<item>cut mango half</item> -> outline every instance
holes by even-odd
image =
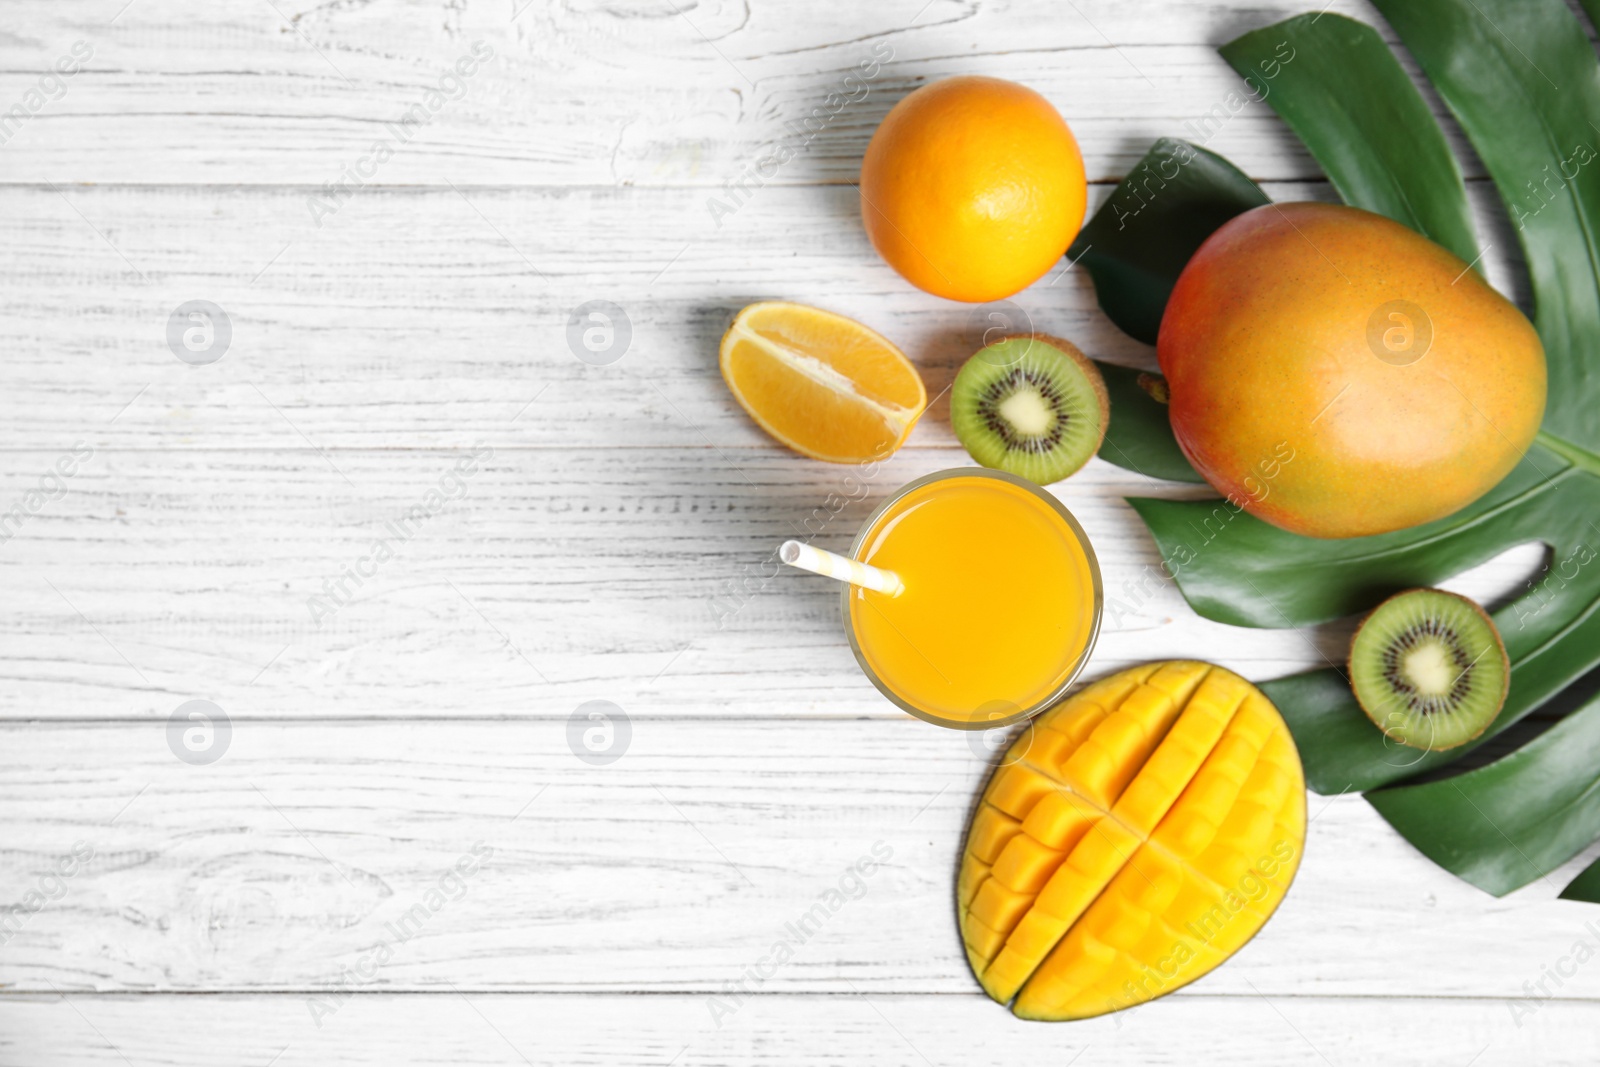
[[[1024,1019],[1082,1019],[1137,1005],[1186,985],[1225,961],[1259,930],[1283,899],[1302,858],[1306,826],[1306,794],[1300,758],[1281,715],[1260,690],[1227,669],[1196,661],[1170,661],[1135,667],[1094,683],[1036,719],[1013,744],[990,779],[970,826],[957,883],[959,925],[971,967],[986,993]]]
[[[760,302],[742,309],[722,338],[719,369],[737,401],[761,427],[780,442],[811,458],[840,463],[862,463],[887,457],[900,447],[927,405],[926,389],[914,366],[894,344],[862,324],[827,311],[789,302]]]

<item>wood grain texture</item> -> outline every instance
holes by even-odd
[[[0,38],[0,100],[17,101],[79,40],[94,53],[6,144],[8,181],[322,184],[335,181],[386,137],[395,154],[361,181],[380,184],[657,185],[723,186],[782,144],[797,154],[772,180],[790,184],[854,181],[870,134],[893,103],[926,81],[960,72],[1025,81],[1057,103],[1081,142],[1091,179],[1121,176],[1156,136],[1174,134],[1206,141],[1255,176],[1284,180],[1317,176],[1315,164],[1217,55],[1214,47],[1277,16],[1246,1],[1083,0],[1071,6],[1036,0],[997,5],[958,0],[760,4],[736,0],[587,6],[528,0],[475,4],[313,4],[306,0],[196,8],[171,0],[114,0],[69,4],[30,0],[9,8],[24,32]],[[446,93],[415,134],[403,140],[387,128],[420,103],[477,41],[493,50],[493,59]],[[1337,0],[1318,7],[1360,17],[1388,29],[1369,4]],[[844,81],[874,57],[886,57],[874,77]]]
[[[782,995],[753,998],[719,1029],[710,1021],[703,996],[479,994],[465,991],[438,995],[358,995],[318,1029],[299,996],[10,997],[0,1000],[0,1064],[62,1067],[190,1067],[221,1062],[258,1067],[309,1067],[320,1064],[437,1067],[524,1065],[719,1067],[726,1064],[927,1067],[931,1064],[1034,1062],[1122,1067],[1188,1067],[1215,1052],[1231,1063],[1266,1063],[1291,1067],[1392,1063],[1421,1067],[1590,1067],[1600,1004],[1564,999],[1545,1004],[1519,1028],[1504,1001],[1242,997],[1178,994],[1113,1018],[1055,1025],[1016,1021],[981,996],[905,996],[853,991],[829,998]]]
[[[0,344],[8,354],[8,387],[0,398],[0,448],[69,448],[79,439],[96,448],[337,448],[651,446],[776,450],[729,396],[716,368],[718,341],[735,311],[756,299],[779,298],[815,304],[860,320],[896,341],[923,371],[930,397],[940,397],[961,364],[980,345],[989,309],[945,301],[909,287],[874,254],[860,226],[857,195],[851,187],[763,188],[719,228],[704,211],[704,191],[677,189],[411,189],[365,191],[317,231],[305,219],[305,191],[273,188],[1,187],[0,239],[15,255],[0,265]],[[1153,367],[1153,352],[1114,328],[1098,310],[1088,277],[1063,266],[1014,298],[1013,324],[1067,336],[1096,358]],[[196,367],[177,358],[167,341],[169,316],[195,298],[220,305],[231,323],[232,339],[218,362]],[[621,306],[631,337],[618,361],[599,367],[579,359],[568,335],[569,316],[593,299]],[[1513,241],[1497,236],[1492,190],[1474,187],[1491,278],[1515,294]],[[910,438],[913,447],[957,448],[940,398]],[[1278,200],[1329,199],[1326,182],[1268,186]]]
[[[795,957],[749,986],[765,992],[969,994],[974,989],[954,926],[953,876],[965,822],[990,760],[966,735],[901,721],[637,720],[618,760],[596,767],[574,756],[566,721],[437,723],[235,723],[227,752],[210,766],[189,766],[169,752],[164,724],[13,724],[0,729],[0,792],[9,818],[1,896],[14,901],[43,884],[54,898],[21,919],[0,956],[13,991],[337,990],[342,979],[362,990],[664,991],[721,993],[786,939]],[[1509,898],[1496,901],[1437,868],[1396,837],[1362,799],[1352,796],[1313,801],[1305,862],[1281,911],[1238,956],[1191,988],[1210,994],[1517,997],[1581,939],[1600,942],[1589,907],[1553,898],[1583,858]],[[1600,965],[1567,977],[1560,995],[1600,997]],[[856,878],[849,868],[874,854],[883,866]],[[830,907],[804,924],[819,899]],[[473,871],[452,876],[463,857]]]
[[[1021,1024],[979,995],[959,953],[950,893],[965,818],[991,757],[982,737],[935,730],[891,710],[854,668],[828,584],[767,564],[776,543],[799,532],[839,549],[878,500],[914,475],[966,462],[937,400],[904,450],[870,477],[787,454],[752,426],[719,382],[715,346],[732,312],[758,297],[804,300],[856,317],[901,343],[938,396],[991,321],[911,289],[876,258],[860,230],[854,180],[870,133],[894,102],[931,78],[988,73],[1035,85],[1073,122],[1098,202],[1156,135],[1187,136],[1227,155],[1282,200],[1332,198],[1315,165],[1263,102],[1245,104],[1215,45],[1282,15],[1245,0],[556,3],[552,1],[190,4],[167,0],[9,3],[0,45],[0,120],[0,356],[0,814],[0,1065],[955,1063],[959,1062],[1589,1064],[1600,1013],[1600,964],[1562,974],[1581,944],[1600,949],[1589,908],[1553,898],[1568,869],[1498,901],[1431,866],[1354,796],[1312,801],[1307,859],[1281,914],[1233,961],[1184,992],[1111,1019],[1064,1027]],[[1122,496],[1198,494],[1096,462],[1055,490],[1092,534],[1111,602],[1093,673],[1161,655],[1210,658],[1260,680],[1341,657],[1348,623],[1299,632],[1244,631],[1199,621],[1155,571],[1156,551]],[[1153,354],[1106,323],[1081,272],[1062,270],[1015,298],[1021,325],[1071,337],[1095,356],[1148,367]],[[1475,156],[1463,156],[1491,280],[1525,302],[1515,244]],[[168,348],[169,316],[196,298],[222,306],[234,336],[218,362],[193,367]],[[592,299],[620,305],[633,336],[619,362],[585,363],[568,339],[569,316]],[[194,698],[213,700],[230,722],[220,761],[188,764],[168,718]],[[1540,549],[1527,545],[1449,584],[1491,602],[1538,570]],[[581,704],[613,701],[615,763],[585,762]],[[759,982],[744,976],[823,899],[825,916],[787,964]],[[492,51],[453,94],[440,77],[478,42]],[[41,79],[81,41],[90,54],[60,83]],[[893,853],[859,885],[845,873],[875,847]],[[1378,23],[1367,2],[1338,0],[1326,8]]]
[[[166,719],[182,701],[204,696],[235,717],[564,717],[586,699],[613,699],[635,716],[902,717],[859,673],[845,638],[835,583],[776,564],[775,547],[796,535],[843,552],[870,511],[898,486],[928,471],[971,462],[954,449],[907,449],[872,472],[820,464],[775,448],[726,451],[690,448],[336,451],[94,451],[70,477],[49,479],[57,454],[8,452],[0,500],[40,502],[0,547],[0,576],[9,598],[0,620],[0,719]],[[1157,483],[1098,460],[1053,490],[1085,525],[1101,563],[1108,606],[1090,677],[1159,655],[1212,659],[1259,680],[1344,660],[1352,630],[1349,620],[1306,631],[1245,631],[1200,619],[1186,606],[1125,495],[1204,496],[1204,488]],[[1543,549],[1526,545],[1449,585],[1488,602],[1517,589],[1543,564]]]

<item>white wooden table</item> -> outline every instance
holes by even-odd
[[[968,309],[914,291],[874,256],[859,227],[853,179],[870,132],[893,103],[924,80],[970,71],[1020,79],[1050,96],[1078,132],[1098,199],[1158,134],[1205,139],[1283,199],[1332,197],[1316,167],[1264,106],[1197,127],[1236,83],[1212,47],[1277,15],[1242,2],[736,0],[253,2],[11,0],[0,36],[0,108],[25,112],[4,128],[0,277],[0,589],[0,856],[0,1064],[892,1064],[1593,1064],[1600,1017],[1600,962],[1550,981],[1579,942],[1600,950],[1600,909],[1553,899],[1590,853],[1544,883],[1497,901],[1433,868],[1357,798],[1314,799],[1306,863],[1281,913],[1234,961],[1192,987],[1136,1012],[1075,1025],[1023,1024],[982,997],[963,962],[950,901],[964,818],[987,769],[984,749],[895,712],[856,671],[825,584],[764,563],[852,472],[788,454],[750,424],[720,383],[715,346],[730,313],[757,297],[808,301],[860,319],[902,343],[938,394],[973,345]],[[1245,631],[1199,621],[1169,584],[1123,592],[1157,558],[1124,493],[1190,494],[1097,462],[1056,490],[1094,537],[1110,592],[1131,607],[1108,618],[1095,672],[1154,657],[1204,656],[1263,680],[1341,656],[1348,627],[1302,633]],[[1086,277],[1055,274],[1016,299],[1038,326],[1123,363],[1152,360],[1099,315]],[[859,500],[819,530],[818,544],[841,547],[876,501],[911,476],[966,462],[939,403]],[[874,846],[892,857],[773,973],[746,976],[800,916]],[[568,315],[595,299],[620,307],[631,334],[607,364],[568,340]],[[196,299],[223,309],[232,337],[189,337],[188,363],[168,343],[169,317]],[[580,757],[570,717],[591,700],[614,704],[610,763]],[[1485,598],[1518,586],[1539,563],[1531,547],[1454,584]],[[208,751],[192,752],[168,723],[192,699],[220,708]],[[865,96],[833,105],[846,73],[876,58]],[[1487,225],[1496,200],[1475,160],[1467,168]],[[780,142],[795,152],[776,173],[747,177]],[[1494,277],[1517,292],[1511,264],[1495,252]]]

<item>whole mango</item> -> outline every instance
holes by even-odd
[[[1196,470],[1236,505],[1279,527],[1314,538],[1344,538],[1390,532],[1445,517],[1477,499],[1507,475],[1535,439],[1546,403],[1546,366],[1542,345],[1529,320],[1458,257],[1399,223],[1353,207],[1313,203],[1266,204],[1229,220],[1204,243],[1184,269],[1169,300],[1158,335],[1158,357],[1170,390],[1170,417],[1176,438]]]

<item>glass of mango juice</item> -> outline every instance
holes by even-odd
[[[842,588],[842,611],[853,652],[866,675],[889,700],[913,715],[944,727],[988,730],[1027,719],[1060,701],[1085,667],[1101,626],[1103,594],[1098,561],[1080,524],[1055,497],[1031,482],[1002,471],[963,467],[920,477],[899,489],[866,521],[851,547],[850,558],[899,577],[899,588],[886,593],[854,583]]]

